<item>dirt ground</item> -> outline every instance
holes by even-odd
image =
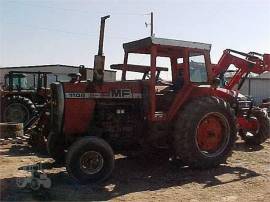
[[[270,201],[270,141],[266,142],[262,146],[254,148],[247,147],[243,142],[239,141],[236,145],[232,157],[228,159],[228,164],[219,167],[214,169],[202,171],[192,169],[185,167],[181,168],[160,157],[154,159],[148,160],[141,158],[135,159],[120,157],[116,160],[116,167],[110,179],[103,184],[99,185],[79,185],[73,182],[67,174],[64,167],[54,165],[53,161],[45,156],[33,153],[27,145],[23,144],[1,146],[0,167],[1,189],[1,201],[30,201],[49,200],[64,201],[68,200],[91,201],[104,201],[108,200],[119,201],[206,201]],[[42,166],[53,184],[50,189],[37,192],[33,192],[28,189],[21,189],[17,187],[16,180],[25,176],[29,176],[29,172],[18,170],[22,166],[32,165],[42,161]]]

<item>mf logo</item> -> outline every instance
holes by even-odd
[[[113,89],[112,91],[111,89],[110,95],[111,93],[111,97],[116,98],[131,98],[132,96],[131,90],[129,89]]]

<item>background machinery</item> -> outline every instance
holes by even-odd
[[[44,72],[10,71],[5,77],[5,84],[1,92],[1,122],[8,122],[23,123],[24,133],[30,134],[29,143],[33,149],[41,151],[46,150],[46,144],[45,139],[48,135],[49,127],[49,116],[50,104],[49,104],[51,93],[48,84],[48,75],[51,75],[51,72]],[[57,76],[52,77],[56,82]]]
[[[24,128],[28,127],[31,121],[39,112],[39,108],[42,108],[47,103],[49,99],[50,93],[47,83],[47,76],[51,72],[34,72],[14,71],[10,71],[5,77],[5,84],[1,93],[1,116],[2,122],[11,122],[24,123]]]
[[[270,71],[270,54],[261,54],[254,52],[245,53],[233,50],[228,49],[224,51],[222,56],[217,64],[213,65],[213,76],[221,78],[222,86],[226,89],[233,90],[231,89],[240,90],[245,80],[250,73],[261,74],[265,72]],[[266,104],[262,105],[261,104],[262,108],[254,106],[252,100],[244,96],[239,94],[238,99],[239,99],[238,103],[243,106],[237,113],[237,121],[239,125],[239,135],[245,140],[247,144],[254,145],[258,145],[262,143],[270,137],[270,120],[268,116],[267,111],[263,108],[267,108]],[[234,65],[237,69],[235,73],[230,80],[226,81],[224,78],[224,75],[230,66],[230,65]]]

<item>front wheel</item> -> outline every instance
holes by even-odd
[[[236,137],[236,130],[235,117],[228,103],[216,97],[201,97],[188,103],[180,113],[175,123],[175,127],[173,135],[173,144],[176,156],[178,156],[184,164],[197,168],[205,168],[214,167],[222,163],[225,163],[232,150]]]
[[[67,154],[66,163],[66,168],[70,176],[77,181],[82,184],[89,183],[101,182],[105,180],[109,177],[113,170],[114,166],[114,154],[112,149],[109,144],[102,139],[95,137],[84,137],[73,143],[69,149]]]
[[[250,116],[251,116],[248,121],[250,121],[254,125],[256,126],[251,129],[246,129],[244,128],[239,130],[239,134],[244,141],[249,145],[259,145],[265,142],[270,136],[270,120],[266,112],[262,109],[258,108],[254,108],[252,111]]]

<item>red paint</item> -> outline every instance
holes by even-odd
[[[270,70],[270,56],[265,54],[261,60],[259,57],[251,57],[243,59],[230,54],[230,50],[225,50],[217,65],[212,65],[210,59],[210,51],[204,50],[181,47],[174,47],[157,44],[145,44],[145,46],[140,46],[129,51],[125,50],[124,60],[123,65],[118,65],[122,70],[122,81],[97,83],[93,82],[88,82],[64,83],[64,93],[103,93],[108,94],[115,89],[129,89],[133,93],[138,93],[143,94],[143,90],[147,89],[147,95],[148,109],[144,110],[148,113],[144,115],[149,123],[156,122],[170,122],[175,118],[182,107],[187,104],[193,99],[204,96],[214,96],[222,99],[231,104],[235,103],[237,96],[237,92],[231,90],[247,72],[251,71],[255,73],[260,73]],[[180,68],[183,69],[184,84],[182,88],[175,92],[174,97],[171,103],[163,113],[163,116],[156,117],[158,102],[156,88],[157,85],[156,76],[158,69],[156,62],[156,57],[167,57],[171,59],[172,81],[175,82],[178,76]],[[82,133],[87,131],[92,118],[96,103],[96,99],[84,99],[78,98],[74,99],[70,98],[65,100],[64,129],[65,133]],[[226,71],[231,64],[235,65],[239,70],[224,89],[211,87],[210,85],[204,87],[194,83],[190,82],[189,63],[189,58],[190,52],[195,52],[204,56],[207,70],[208,79],[207,83],[211,84],[212,80],[220,73]],[[142,67],[128,66],[128,56],[130,53],[145,54],[150,54],[150,67],[143,67],[143,69],[148,69],[146,73],[150,73],[150,77],[148,80],[136,81],[126,81],[126,71],[132,71],[133,67],[135,72],[142,71]],[[215,143],[211,144],[206,144],[206,148],[213,148],[218,144],[220,137],[220,128],[217,121],[214,121],[211,117],[210,121],[216,136]],[[242,117],[238,117],[239,126],[250,128],[255,128],[255,123]],[[206,136],[202,128],[199,137],[202,144]],[[183,58],[183,63],[177,64],[177,58]],[[203,124],[201,127],[206,128]]]
[[[221,119],[218,117],[213,115],[209,115],[206,117],[201,121],[197,130],[197,140],[199,148],[203,151],[214,151],[218,149],[222,141],[223,137],[223,129],[222,124],[219,119]]]
[[[64,106],[64,132],[66,135],[75,134],[81,134],[87,132],[91,122],[96,103],[95,99],[67,98],[65,98]],[[87,82],[79,82],[75,83],[64,83],[64,93],[110,93],[111,90],[116,89],[131,89],[132,93],[142,93],[142,83],[134,82],[105,82],[100,85],[93,85],[93,83],[88,84]]]
[[[149,90],[150,94],[149,95],[150,101],[149,99],[150,105],[149,113],[148,115],[148,119],[151,121],[155,121],[156,119],[155,115],[156,107],[156,96],[155,92],[156,76],[156,62],[157,52],[157,48],[156,46],[152,46],[151,51],[151,56],[150,61],[151,65],[150,70],[151,79],[150,77]]]
[[[212,65],[213,69],[212,69],[214,78],[215,77],[217,76],[221,73],[227,71],[230,65],[234,65],[238,70],[233,76],[226,86],[224,87],[228,89],[233,89],[240,81],[243,76],[247,73],[252,72],[258,74],[260,74],[267,71],[270,71],[270,54],[263,54],[261,58],[257,56],[248,56],[248,54],[243,53],[239,52],[235,54],[242,54],[246,55],[246,58],[242,58],[231,54],[231,50],[226,50],[224,51],[222,56],[219,61],[216,65]]]
[[[259,123],[257,119],[255,118],[251,118],[247,119],[244,117],[237,117],[237,121],[239,125],[239,128],[243,129],[250,132],[256,132],[259,128]]]
[[[92,120],[92,117],[95,106],[95,101],[93,100],[89,100],[83,99],[85,100],[79,99],[65,99],[64,122],[64,132],[66,135],[73,134],[81,134],[85,133],[90,125],[90,121]]]

